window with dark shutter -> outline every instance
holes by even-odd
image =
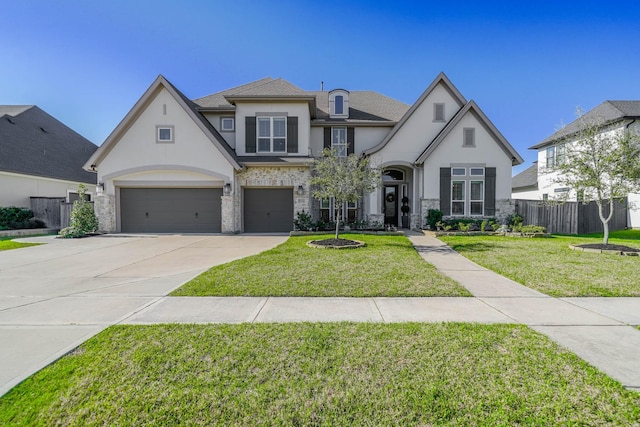
[[[440,209],[444,215],[450,215],[451,211],[450,209],[451,195],[451,168],[440,168]]]
[[[245,141],[246,139],[245,152],[248,153],[256,153],[256,117],[251,116],[245,118]]]
[[[352,128],[347,128],[347,155],[354,154],[355,152],[355,129],[351,127]]]
[[[298,117],[292,116],[287,117],[287,153],[298,153]]]
[[[494,216],[496,212],[496,167],[485,167],[485,209],[484,216]]]

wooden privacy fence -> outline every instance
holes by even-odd
[[[524,218],[524,225],[536,225],[546,227],[547,232],[557,234],[584,234],[602,232],[604,228],[599,218],[597,205],[594,201],[587,204],[579,202],[569,202],[550,204],[534,200],[515,200],[516,213]],[[627,228],[627,219],[628,213],[627,202],[626,198],[621,201],[614,201],[614,214],[608,225],[610,230],[619,230]],[[604,210],[606,216],[609,212],[608,201]]]
[[[67,203],[65,197],[30,197],[31,210],[34,212],[34,218],[42,220],[48,228],[65,228],[69,226],[71,213],[73,206],[73,202]]]

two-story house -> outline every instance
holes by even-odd
[[[510,197],[512,166],[523,162],[520,156],[473,101],[467,101],[442,72],[411,106],[372,91],[355,91],[344,89],[305,91],[282,79],[266,78],[191,101],[162,76],[158,77],[87,163],[84,168],[97,172],[98,192],[95,205],[102,230],[113,232],[256,232],[290,231],[296,213],[304,210],[317,219],[333,219],[336,209],[343,209],[345,218],[396,225],[401,225],[401,205],[409,205],[411,227],[420,227],[429,208],[436,208],[451,216],[501,217],[514,212]],[[373,164],[384,167],[381,187],[357,203],[334,206],[332,200],[315,200],[311,195],[310,181],[313,160],[327,147],[333,147],[340,153],[370,156]]]
[[[557,182],[558,176],[557,164],[563,161],[566,145],[574,142],[583,123],[597,123],[601,125],[602,135],[612,134],[627,131],[640,132],[640,101],[605,101],[586,113],[582,119],[577,119],[537,144],[529,148],[538,152],[538,158],[536,166],[537,176],[532,175],[533,166],[513,178],[513,199],[544,200],[558,200],[575,201],[579,198],[576,191]],[[627,225],[634,228],[640,227],[640,194],[628,194],[629,207]],[[525,183],[531,185],[525,189]]]

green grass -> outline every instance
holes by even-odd
[[[457,283],[441,274],[431,265],[423,260],[405,236],[344,234],[340,237],[356,239],[366,242],[366,247],[355,249],[321,249],[308,247],[305,242],[328,237],[324,235],[290,237],[285,243],[263,253],[212,268],[175,291],[170,295],[179,296],[315,296],[319,297],[340,296],[360,297],[371,296],[470,296],[469,292]]]
[[[12,236],[10,237],[0,237],[0,251],[10,250],[15,249],[32,246],[40,245],[42,243],[24,243],[12,241],[17,237]],[[31,235],[27,237],[32,237]]]
[[[523,326],[456,324],[395,324],[309,323],[299,324],[113,326],[81,346],[77,350],[26,380],[0,399],[0,424],[13,426],[66,425],[170,426],[175,425],[480,425],[640,425],[640,395],[630,391],[538,333]]]
[[[568,244],[593,243],[601,242],[602,234],[583,236],[565,236],[557,235],[547,239],[512,238],[496,236],[443,236],[439,238],[467,258],[485,267],[536,290],[555,297],[584,296],[604,296],[609,297],[640,296],[640,281],[637,276],[640,269],[640,257],[633,257],[581,252],[570,250]],[[619,232],[611,232],[610,242],[640,248],[640,230],[626,230]]]

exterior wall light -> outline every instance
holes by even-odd
[[[103,182],[99,182],[96,186],[96,192],[99,193],[99,194],[104,192],[104,184]]]
[[[297,188],[297,194],[301,196],[304,195],[304,189],[303,185],[299,185]]]
[[[224,195],[230,195],[231,191],[231,185],[230,183],[226,183],[223,189]]]

